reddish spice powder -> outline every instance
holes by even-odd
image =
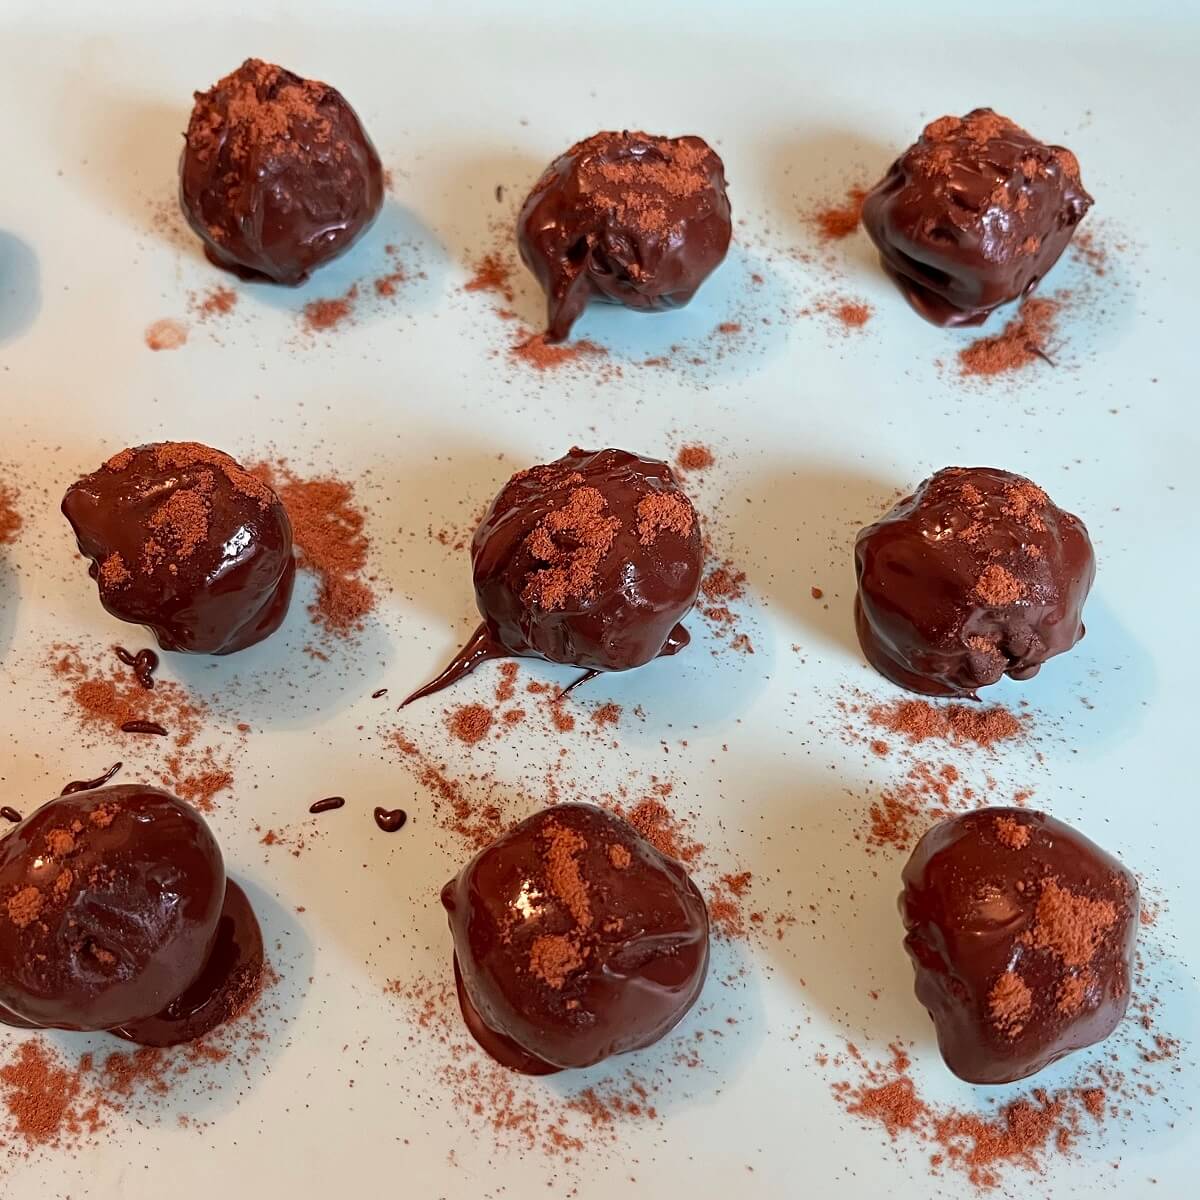
[[[608,351],[594,342],[585,339],[566,344],[548,342],[544,333],[536,333],[510,346],[510,355],[517,360],[539,371],[555,369],[589,358],[605,357]]]
[[[1037,360],[1049,361],[1046,348],[1054,334],[1062,303],[1058,298],[1035,298],[1024,301],[1017,315],[998,335],[977,340],[959,352],[960,374],[964,376],[994,376],[1023,369]]]
[[[498,252],[488,252],[476,263],[472,277],[463,287],[463,291],[480,291],[493,292],[502,296],[507,303],[511,304],[514,299],[512,280],[514,264]]]
[[[191,309],[203,320],[212,317],[226,316],[233,311],[237,303],[238,295],[231,287],[215,286],[199,297],[193,294]]]
[[[358,287],[356,283],[341,297],[316,299],[307,303],[302,312],[304,324],[310,332],[335,330],[349,322],[353,315],[358,295]]]
[[[591,714],[591,720],[597,727],[614,726],[619,723],[622,713],[622,707],[612,701],[601,706]]]
[[[146,328],[144,338],[146,346],[153,351],[177,350],[187,343],[188,336],[187,327],[182,323],[173,319],[160,319]]]
[[[866,325],[874,312],[868,304],[859,301],[843,300],[838,303],[833,314],[842,325],[848,328],[860,328]]]
[[[1080,1130],[1079,1119],[1084,1113],[1101,1122],[1107,1115],[1105,1088],[1092,1085],[1062,1088],[1052,1093],[1038,1087],[987,1115],[926,1102],[920,1095],[909,1071],[909,1056],[898,1046],[892,1045],[890,1062],[870,1064],[852,1047],[832,1060],[836,1069],[853,1069],[862,1077],[860,1083],[842,1079],[832,1083],[833,1094],[848,1112],[882,1126],[893,1141],[904,1139],[934,1149],[928,1161],[932,1174],[948,1168],[962,1174],[974,1188],[987,1192],[1003,1182],[1002,1172],[1015,1170],[1040,1175],[1049,1155],[1069,1153]],[[822,1054],[817,1061],[824,1067],[831,1059]]]
[[[355,504],[353,485],[332,476],[305,479],[296,474],[284,461],[256,464],[253,473],[275,489],[288,513],[299,552],[299,567],[312,571],[319,579],[318,598],[309,610],[311,618],[328,633],[344,637],[360,630],[376,603],[375,593],[363,577],[369,549],[364,512]]]
[[[681,447],[676,456],[676,466],[685,471],[700,471],[705,470],[713,466],[715,462],[715,457],[709,448],[699,443],[693,443]]]
[[[874,726],[905,737],[909,742],[918,743],[933,739],[960,745],[969,744],[990,748],[1001,742],[1019,738],[1028,733],[1028,718],[1019,717],[1000,707],[986,708],[955,703],[936,705],[924,700],[903,699],[874,705],[867,709],[867,719]]]
[[[812,213],[810,218],[815,225],[820,239],[826,242],[842,240],[855,232],[860,222],[862,205],[868,190],[860,186],[853,186],[848,189],[844,199],[840,202],[831,204]]]
[[[463,705],[449,713],[448,725],[452,736],[464,743],[470,745],[476,744],[485,738],[491,728],[493,721],[493,711],[482,704]]]
[[[19,497],[19,491],[0,480],[0,545],[9,544],[14,541],[23,524],[22,518],[16,508],[16,502]]]

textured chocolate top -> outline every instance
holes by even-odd
[[[1006,1083],[1031,1075],[1063,1056],[1108,1037],[1123,1015],[1129,1001],[1135,941],[1139,922],[1139,895],[1135,878],[1120,863],[1072,828],[1046,815],[1017,808],[986,808],[944,820],[921,839],[904,870],[900,909],[908,933],[905,944],[914,965],[916,993],[933,1018],[942,1055],[953,1073],[973,1083]]]
[[[721,158],[700,137],[665,138],[629,131],[599,133],[573,146],[552,163],[525,202],[517,225],[520,254],[547,294],[549,340],[564,339],[590,299],[606,300],[643,311],[684,306],[727,253],[732,226]]]
[[[183,212],[214,262],[245,275],[265,277],[284,284],[299,284],[316,268],[348,249],[376,218],[383,202],[383,176],[379,156],[353,110],[337,90],[257,59],[250,59],[206,92],[196,93],[180,165],[180,196]]]
[[[857,577],[856,620],[859,639],[868,661],[890,680],[910,690],[936,696],[969,695],[1007,674],[1016,679],[1030,679],[1047,659],[1071,648],[1084,634],[1081,613],[1095,574],[1094,552],[1082,521],[1052,504],[1044,491],[1027,479],[996,468],[955,468],[939,471],[856,538],[855,555]]]
[[[493,1057],[516,1070],[537,1074],[592,1065],[610,1056],[646,1047],[674,1027],[699,996],[708,964],[708,921],[704,901],[680,864],[662,855],[626,822],[590,804],[563,804],[542,810],[510,830],[468,864],[441,892],[454,940],[457,976],[464,1016],[473,1035]]]
[[[917,142],[903,153],[865,199],[861,222],[879,250],[882,263],[916,311],[939,325],[979,325],[994,308],[1029,293],[1055,264],[1093,202],[1082,186],[1077,158],[1066,148],[1041,143],[1007,118],[983,107],[961,117],[947,116],[928,124]]]
[[[150,626],[164,649],[219,654],[246,648],[272,633],[286,616],[295,574],[290,521],[276,494],[224,453],[200,444],[166,442],[125,450],[68,489],[61,508],[74,529],[81,553],[93,561],[89,572],[97,581],[101,602],[116,618]]]

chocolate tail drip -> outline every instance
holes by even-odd
[[[490,659],[510,656],[509,652],[495,642],[488,632],[486,624],[481,624],[463,648],[459,650],[450,663],[434,680],[410,694],[400,705],[401,709],[413,702],[450,686],[471,673],[482,663]]]
[[[677,624],[671,632],[666,642],[656,657],[668,657],[676,654],[690,643],[691,639],[689,634],[682,624]],[[599,670],[589,669],[568,685],[559,693],[556,699],[561,700],[574,690],[586,684],[598,676],[605,673]]]
[[[657,657],[664,657],[673,656],[690,644],[691,636],[682,624],[677,624],[671,632],[666,642]]]
[[[576,689],[584,685],[601,674],[601,670],[589,669],[583,673],[559,692],[556,698],[557,701],[561,701]]]
[[[551,294],[548,299],[548,327],[545,334],[546,341],[553,343],[562,342],[568,337],[573,326],[582,314],[592,294],[592,284],[585,265],[581,265],[577,273],[558,294]]]

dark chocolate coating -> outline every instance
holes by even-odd
[[[733,231],[721,158],[699,137],[664,138],[629,131],[599,133],[572,147],[552,163],[526,200],[517,224],[520,255],[548,295],[548,340],[563,340],[591,298],[612,302],[643,312],[684,306],[725,257]]]
[[[241,1014],[260,992],[264,965],[264,951],[261,930],[250,902],[241,888],[233,880],[227,880],[225,895],[211,950],[200,973],[184,992],[171,1001],[161,1012],[110,1030],[114,1035],[142,1045],[165,1047],[196,1040]]]
[[[514,1070],[537,1074],[589,1066],[611,1056],[644,1048],[662,1037],[679,1022],[699,996],[708,965],[708,917],[703,899],[679,863],[663,855],[623,820],[590,804],[561,804],[533,814],[481,852],[441,891],[454,941],[459,994],[468,1028],[488,1053]],[[582,889],[562,886],[574,877]]]
[[[42,806],[0,840],[0,1008],[26,1024],[75,1030],[107,1030],[158,1014],[192,985],[211,955],[227,886],[221,852],[206,823],[194,809],[160,789],[135,785],[117,785],[60,797]]]
[[[946,116],[926,126],[920,139],[897,159],[879,184],[864,199],[861,223],[879,250],[883,266],[918,313],[938,326],[980,325],[994,308],[1030,293],[1058,260],[1093,201],[1081,184],[1078,160],[1068,149],[1041,143],[1006,118],[984,107],[959,118]]]
[[[295,577],[291,523],[276,493],[226,455],[198,443],[151,444],[122,452],[68,489],[61,508],[74,529],[81,553],[92,560],[90,573],[97,581],[101,603],[115,618],[148,625],[164,649],[199,653],[226,654],[251,646],[277,630],[286,615]]]
[[[1132,873],[1074,829],[1046,815],[1017,808],[988,808],[945,819],[922,837],[904,870],[900,908],[907,934],[905,945],[914,966],[916,995],[934,1020],[940,1050],[949,1070],[970,1083],[1002,1084],[1032,1075],[1063,1056],[1105,1039],[1121,1020],[1129,1002],[1140,895]],[[1057,931],[1044,916],[1047,888],[1069,899],[1059,911]],[[1104,918],[1089,937],[1079,935],[1087,926],[1071,919],[1097,906]]]
[[[594,452],[575,448],[558,460],[517,473],[494,499],[473,537],[472,559],[476,598],[484,622],[439,678],[409,696],[406,703],[450,685],[489,658],[512,656],[537,657],[594,671],[626,671],[687,646],[690,637],[678,622],[692,609],[699,590],[704,554],[699,519],[666,463],[612,448]],[[556,570],[567,571],[573,556],[585,552],[578,527],[548,528],[581,500],[580,492],[599,499],[596,518],[615,523],[610,543],[593,566],[588,584],[556,597],[539,588],[539,581]],[[646,506],[667,505],[687,526],[645,529]]]
[[[855,543],[855,561],[858,584],[855,613],[859,640],[867,660],[888,679],[909,690],[933,696],[975,696],[977,689],[1008,675],[1016,679],[1030,679],[1047,659],[1070,649],[1084,634],[1081,613],[1095,574],[1095,559],[1087,531],[1080,519],[1056,507],[1040,489],[1023,477],[993,468],[946,468],[928,479],[876,523],[860,531]]]
[[[242,275],[293,285],[303,282],[310,272],[348,249],[374,221],[383,202],[383,175],[378,154],[353,109],[336,89],[251,58],[208,91],[196,94],[180,164],[180,201],[184,213],[211,260]]]

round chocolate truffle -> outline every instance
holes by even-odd
[[[691,610],[699,590],[704,554],[699,518],[666,463],[619,450],[584,451],[577,448],[555,462],[518,472],[497,495],[475,533],[472,545],[473,580],[483,625],[440,677],[408,698],[408,702],[453,683],[489,657],[533,656],[598,672],[632,669],[685,646],[690,637],[678,622]]]
[[[708,965],[708,918],[704,901],[681,865],[658,851],[625,821],[590,804],[563,804],[547,808],[526,819],[476,856],[441,892],[454,941],[459,996],[468,1029],[490,1055],[510,1068],[533,1075],[590,1066],[611,1056],[640,1049],[660,1039],[681,1020],[700,994]]]
[[[563,340],[591,298],[612,302],[645,312],[683,307],[726,256],[732,227],[722,160],[701,137],[668,138],[628,131],[599,133],[575,145],[552,163],[526,200],[517,225],[520,255],[548,295],[548,341]]]
[[[257,964],[213,955],[228,939],[227,883],[220,849],[206,823],[194,809],[159,788],[118,785],[64,795],[44,805],[0,839],[0,1020],[17,1025],[82,1030],[117,1030],[172,1017],[185,997],[191,1024],[175,1023],[182,1036],[149,1041],[160,1046],[200,1036],[231,1014],[230,995],[244,997],[248,975],[261,973],[261,938]],[[241,892],[230,884],[236,909]],[[208,992],[199,996],[198,980]]]
[[[995,468],[953,468],[939,471],[856,538],[855,558],[858,587],[855,612],[858,637],[867,660],[887,678],[908,690],[934,696],[975,696],[977,689],[996,682],[1005,674],[1021,681],[1033,677],[1046,660],[1069,649],[1085,634],[1080,615],[1095,575],[1094,553],[1085,527],[1078,518],[1053,505],[1044,491],[1023,477]]]
[[[149,626],[164,649],[224,655],[251,646],[277,630],[287,613],[295,577],[291,524],[275,491],[226,454],[195,442],[166,442],[124,450],[70,487],[61,506],[75,533],[81,553],[91,559],[90,575],[97,581],[101,603],[116,618]]]
[[[293,285],[303,282],[313,270],[347,250],[373,222],[383,203],[383,175],[378,155],[353,109],[336,89],[251,58],[208,91],[196,93],[180,165],[180,195],[182,210],[214,263],[243,275]]]
[[[1078,160],[1068,149],[1041,143],[1007,118],[981,107],[963,117],[945,116],[926,126],[919,140],[895,161],[881,182],[865,197],[861,223],[880,252],[882,265],[918,313],[938,326],[980,325],[994,308],[1031,292],[1056,263],[1093,201],[1082,185]]]
[[[985,808],[941,821],[920,840],[904,870],[900,908],[907,934],[905,945],[914,965],[916,994],[934,1021],[941,1055],[952,1072],[970,1083],[1001,1084],[1031,1076],[1063,1056],[1107,1038],[1122,1018],[1129,1002],[1135,942],[1139,919],[1139,892],[1134,876],[1116,860],[1072,828],[1046,815],[1017,808]]]

